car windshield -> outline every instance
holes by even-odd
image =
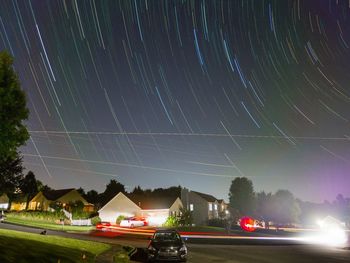
[[[177,233],[173,232],[159,232],[154,234],[154,241],[158,242],[165,241],[177,241],[181,239],[179,235]]]

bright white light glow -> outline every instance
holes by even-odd
[[[304,240],[311,243],[319,244],[324,245],[337,247],[345,245],[347,242],[347,237],[346,233],[343,229],[339,228],[332,228],[334,229],[329,229],[325,231],[321,231],[305,238]]]
[[[149,216],[148,219],[148,224],[151,226],[159,226],[163,225],[166,221],[167,220],[167,216],[163,215],[165,216]]]
[[[327,221],[327,218],[323,220],[317,220],[316,224],[320,227],[320,231],[315,233],[314,235],[309,236],[305,237],[305,241],[313,243],[337,247],[342,246],[346,244],[348,240],[346,231],[342,228],[341,224],[337,222],[337,220],[332,218],[329,221],[329,216]]]

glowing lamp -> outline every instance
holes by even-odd
[[[249,217],[242,217],[240,220],[240,225],[242,229],[248,232],[252,232],[256,230],[255,221],[253,218]]]

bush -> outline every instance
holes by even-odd
[[[119,223],[127,217],[123,215],[119,215],[116,220],[116,224],[121,224]]]
[[[92,217],[91,220],[91,224],[95,226],[99,223],[101,222],[101,218],[98,216],[94,216],[96,217]]]
[[[20,211],[18,212],[11,212],[7,214],[7,217],[27,220],[38,221],[49,222],[54,223],[62,218],[66,218],[63,212],[59,212],[57,211],[53,212],[43,211]]]
[[[92,214],[90,212],[78,211],[73,211],[72,214],[72,219],[87,219],[91,217],[90,215]]]
[[[169,216],[166,221],[163,225],[163,226],[168,227],[175,227],[179,226],[179,219],[175,216]]]

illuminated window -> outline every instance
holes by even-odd
[[[213,207],[212,208],[212,203],[209,203],[209,211],[212,211]]]
[[[214,210],[217,210],[217,204],[214,204]]]
[[[192,204],[190,204],[190,211],[193,211],[194,209],[194,205]]]

